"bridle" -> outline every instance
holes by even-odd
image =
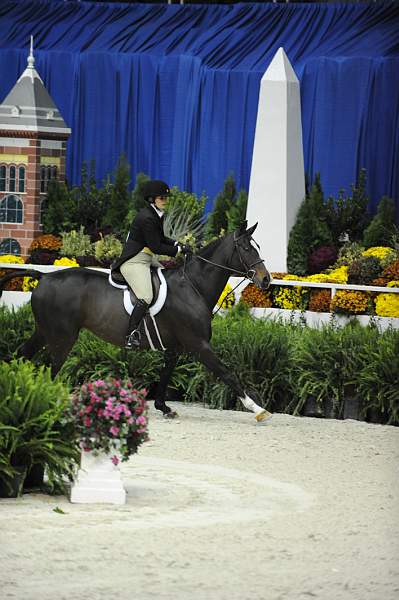
[[[241,253],[240,248],[238,242],[241,238],[246,237],[244,233],[236,238],[236,233],[235,231],[233,241],[234,239],[234,247],[232,251],[232,257],[235,249],[236,250],[240,260],[242,266],[244,270],[242,271],[229,267],[226,265],[222,265],[205,258],[199,255],[192,255],[196,257],[195,258],[222,269],[243,277],[254,283],[254,279],[257,271],[253,268],[258,264],[263,263],[263,260],[261,258],[250,265],[246,265]],[[260,247],[255,240],[251,237],[249,240],[249,244],[252,240],[260,250]]]

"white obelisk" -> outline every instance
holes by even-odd
[[[269,271],[287,271],[287,247],[290,230],[295,222],[297,211],[305,195],[305,187],[299,82],[283,48],[279,48],[268,68],[261,80],[248,200],[247,217],[249,226],[258,221],[258,227],[254,235],[261,248],[261,254]]]

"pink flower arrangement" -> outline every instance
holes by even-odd
[[[118,453],[122,461],[128,460],[129,456],[137,452],[139,446],[148,439],[148,408],[146,400],[147,391],[143,389],[139,390],[135,389],[130,381],[122,381],[113,379],[99,380],[92,382],[85,383],[72,395],[72,403],[67,418],[72,422],[82,447],[86,451],[102,451],[108,453],[117,452],[110,457],[114,465],[119,463]]]

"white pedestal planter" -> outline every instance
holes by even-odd
[[[110,455],[102,454],[94,455],[93,452],[82,452],[82,456],[81,465],[76,478],[72,486],[70,500],[73,503],[100,503],[125,504],[126,500],[126,492],[123,485],[121,474],[119,468],[112,463]]]

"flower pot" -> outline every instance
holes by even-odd
[[[313,396],[309,396],[305,402],[302,413],[304,416],[320,418],[324,417],[324,413],[322,405]]]
[[[324,417],[326,418],[330,418],[332,419],[337,418],[333,400],[331,399],[325,399],[323,403],[323,409]]]
[[[44,476],[44,465],[40,464],[34,464],[28,469],[25,480],[23,485],[24,489],[40,488],[43,484]]]
[[[378,424],[382,424],[386,423],[387,419],[386,414],[384,413],[378,408],[373,407],[367,410],[367,414],[366,421],[372,423]]]
[[[111,457],[115,452],[108,454],[101,452],[94,453],[93,450],[89,452],[82,450],[81,461],[81,465],[77,475],[71,488],[71,494],[70,501],[73,503],[99,503],[122,504],[126,503],[126,492],[124,488],[119,467],[112,462]]]
[[[361,402],[359,398],[355,396],[344,397],[343,419],[364,420],[361,415]]]
[[[5,477],[2,479],[0,479],[0,498],[16,498],[21,496],[23,492],[23,486],[27,471],[27,467],[15,467],[16,471],[15,475],[11,477]]]

